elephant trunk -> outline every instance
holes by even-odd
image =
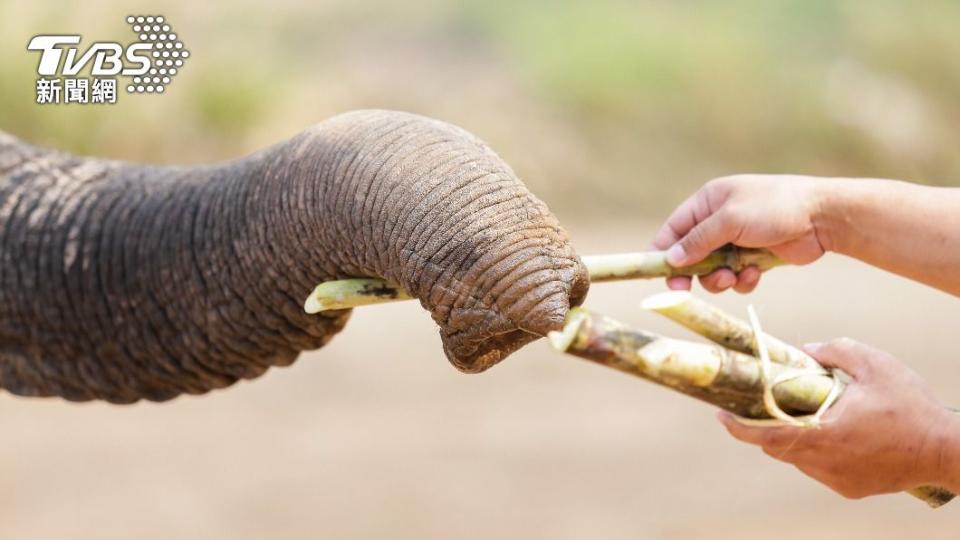
[[[182,393],[201,393],[262,374],[269,366],[290,364],[302,350],[320,348],[346,323],[348,311],[309,316],[301,310],[303,298],[319,280],[357,276],[379,276],[396,282],[418,297],[439,325],[447,357],[462,371],[483,371],[538,334],[560,326],[566,311],[586,294],[586,274],[557,221],[489,148],[459,128],[410,114],[381,111],[362,111],[334,117],[279,145],[240,160],[219,165],[186,168],[142,166],[70,156],[34,148],[0,136],[0,386],[15,394],[130,402],[140,399],[165,400]]]

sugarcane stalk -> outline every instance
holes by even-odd
[[[547,336],[553,348],[651,381],[732,412],[742,417],[755,419],[772,418],[763,403],[764,383],[759,362],[755,357],[733,349],[669,338],[629,327],[609,317],[576,307],[569,313],[562,331],[552,332]],[[773,386],[772,391],[780,409],[790,414],[799,415],[817,413],[836,387],[842,392],[842,383],[821,367],[817,370],[796,367],[779,362],[771,362],[772,380],[785,379]],[[924,486],[907,491],[934,509],[948,502],[956,496],[948,490],[934,486]],[[764,343],[780,341],[765,338]],[[719,337],[719,330],[710,330]],[[796,377],[783,379],[785,374]]]
[[[629,327],[609,317],[575,307],[569,314],[563,330],[549,333],[548,339],[555,349],[655,382],[727,410],[745,418],[771,418],[762,402],[764,387],[759,363],[756,358],[745,353],[713,345],[670,338]],[[837,383],[831,374],[823,370],[808,373],[791,366],[774,364],[772,374],[776,379],[788,373],[800,375],[773,386],[773,392],[778,404],[787,413],[798,415],[815,413]]]
[[[726,348],[731,349],[757,357],[759,353],[753,330],[748,322],[731,315],[685,291],[670,291],[651,296],[642,301],[641,307],[665,316],[700,335]],[[823,369],[817,361],[801,350],[765,333],[764,342],[772,362],[794,367],[815,370]]]
[[[666,293],[646,299],[643,306],[666,316],[716,343],[721,347],[669,338],[630,328],[610,318],[579,308],[570,311],[563,332],[550,332],[549,339],[554,348],[649,380],[748,418],[771,418],[763,403],[764,377],[756,357],[757,343],[749,324],[689,295]],[[592,282],[665,277],[703,275],[723,267],[739,271],[753,264],[763,271],[785,263],[770,252],[726,246],[694,266],[675,268],[666,263],[666,252],[654,252],[588,256],[583,258]],[[814,413],[843,385],[804,352],[764,333],[764,342],[772,363],[771,380],[778,381],[771,390],[778,407],[785,412],[798,415]],[[375,278],[355,278],[321,283],[306,300],[304,308],[308,314],[412,298],[402,287]],[[934,486],[923,486],[907,492],[936,509],[956,497],[948,490]]]
[[[730,244],[713,252],[701,261],[693,265],[678,267],[671,266],[666,259],[666,251],[655,251],[585,256],[582,259],[589,272],[591,282],[598,282],[634,279],[646,279],[704,275],[721,268],[729,268],[735,272],[739,272],[749,266],[755,266],[764,271],[786,263],[781,259],[766,249],[741,248]]]
[[[349,279],[328,281],[318,285],[307,299],[304,305],[304,310],[308,313],[313,314],[328,310],[347,309],[361,305],[368,305],[399,300],[406,300],[412,298],[406,291],[397,285],[393,285],[383,280],[372,278],[355,278]]]
[[[650,296],[641,303],[642,308],[662,314],[702,336],[726,348],[736,350],[756,357],[760,355],[753,329],[749,323],[723,311],[717,307],[692,295],[686,291],[669,291]],[[819,363],[800,349],[786,343],[764,332],[764,345],[771,361],[809,371],[825,371]],[[956,496],[951,492],[940,487],[925,486],[909,491],[935,508],[949,501]]]
[[[744,248],[728,245],[712,253],[700,263],[683,267],[673,267],[666,262],[666,251],[657,251],[587,256],[583,257],[584,264],[587,268],[591,282],[600,282],[633,279],[645,279],[703,275],[721,268],[729,268],[737,272],[749,266],[756,266],[763,271],[785,263],[783,260],[767,250]],[[407,292],[397,285],[375,278],[354,278],[324,282],[317,286],[304,303],[304,311],[312,314],[327,310],[344,309],[413,298]]]

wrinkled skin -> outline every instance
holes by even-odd
[[[302,309],[303,300],[316,284],[327,279],[368,276],[391,279],[416,296],[438,324],[446,357],[463,372],[482,372],[540,334],[559,327],[570,306],[581,303],[588,286],[586,272],[557,221],[488,147],[463,129],[412,114],[385,111],[359,111],[336,116],[283,143],[238,161],[203,167],[156,167],[77,157],[33,147],[0,133],[0,385],[13,394],[128,403],[141,399],[166,400],[183,393],[197,394],[259,376],[271,366],[291,364],[301,351],[321,347],[347,323],[347,310],[307,316]]]

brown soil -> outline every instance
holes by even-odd
[[[652,385],[574,358],[553,355],[545,343],[535,343],[484,375],[464,376],[445,363],[433,323],[415,302],[359,309],[346,331],[327,348],[253,383],[203,397],[125,407],[0,397],[0,538],[260,537],[349,538],[499,537],[564,538],[723,538],[770,537],[805,539],[900,538],[928,531],[955,531],[958,501],[936,512],[902,494],[848,502],[793,470],[726,436],[707,406]],[[945,403],[960,404],[960,369],[954,356],[960,300],[836,256],[809,267],[775,269],[752,297],[767,330],[794,344],[846,335],[894,352],[927,377]],[[655,331],[690,337],[689,333],[637,308],[638,299],[663,288],[661,283],[597,284],[586,305]],[[635,226],[614,237],[580,227],[574,242],[585,252],[642,249],[650,228]],[[717,299],[722,306],[740,314],[749,299],[729,294]]]

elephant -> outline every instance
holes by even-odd
[[[125,403],[168,400],[183,394],[201,394],[260,376],[272,366],[289,366],[302,351],[320,348],[347,324],[349,309],[308,315],[301,308],[305,297],[319,281],[352,277],[380,277],[400,285],[418,300],[437,323],[445,355],[456,368],[469,374],[484,371],[532,340],[562,326],[567,311],[582,302],[590,285],[586,270],[556,218],[489,147],[468,131],[441,121],[400,111],[360,110],[334,116],[277,145],[233,161],[203,166],[154,166],[75,156],[30,145],[0,131],[0,388],[17,395]]]

